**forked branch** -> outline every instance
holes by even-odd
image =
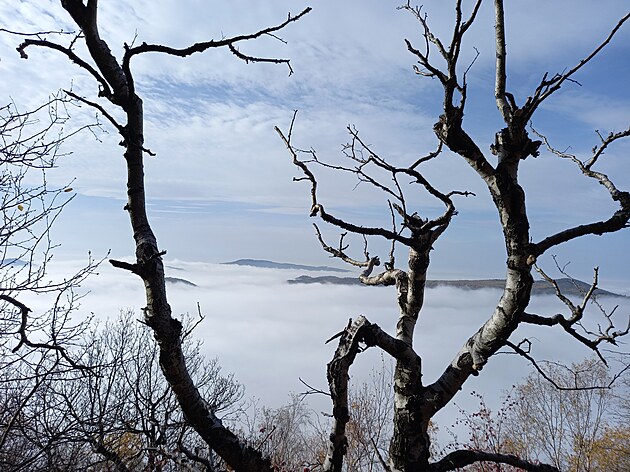
[[[74,63],[94,77],[101,86],[99,96],[105,97],[111,100],[112,94],[110,86],[106,79],[91,65],[80,57],[71,49],[52,42],[47,40],[33,39],[25,39],[16,49],[22,59],[29,59],[25,49],[31,46],[36,46],[43,47],[55,50],[63,54]]]
[[[293,116],[289,130],[286,136],[277,126],[274,128],[284,143],[292,158],[293,162],[304,174],[304,178],[294,178],[294,181],[305,180],[310,182],[311,205],[310,216],[315,216],[319,214],[323,221],[350,232],[366,236],[381,236],[389,240],[394,240],[409,246],[412,242],[411,238],[406,237],[394,231],[379,227],[369,227],[361,226],[349,223],[326,212],[323,205],[318,202],[317,193],[317,181],[315,176],[308,166],[307,161],[300,160],[298,154],[299,150],[292,145],[291,138],[297,112],[296,110]],[[314,150],[306,151],[312,158],[311,162],[318,161]]]
[[[571,371],[574,375],[575,383],[573,386],[569,385],[561,385],[539,365],[541,362],[536,360],[530,353],[532,344],[529,339],[524,339],[516,345],[509,341],[505,344],[517,354],[527,359],[539,374],[556,389],[562,391],[570,391],[593,390],[610,389],[614,384],[626,371],[630,369],[630,364],[626,366],[618,372],[609,380],[607,384],[594,385],[579,385],[577,379],[577,372]],[[600,355],[600,360],[607,366],[606,362]],[[547,361],[542,361],[548,364],[558,365]]]
[[[43,349],[57,352],[63,359],[67,361],[69,365],[73,368],[81,370],[89,370],[89,367],[76,363],[68,354],[65,348],[55,343],[54,344],[31,341],[27,334],[27,329],[29,314],[32,310],[12,296],[0,294],[0,300],[7,302],[19,309],[21,318],[20,326],[18,332],[20,338],[18,343],[12,350],[14,353],[20,350],[24,345],[34,349]]]
[[[236,48],[235,44],[241,42],[256,39],[266,35],[276,37],[274,33],[284,28],[291,23],[297,21],[312,10],[309,6],[302,11],[302,12],[295,16],[289,14],[286,20],[282,23],[278,25],[262,29],[254,33],[227,38],[196,43],[185,48],[175,48],[163,45],[142,43],[141,45],[134,47],[127,47],[123,59],[123,68],[128,69],[132,57],[142,53],[153,52],[157,52],[180,57],[185,57],[198,52],[203,52],[211,48],[218,48],[227,46],[232,53],[239,58],[247,62],[263,62],[280,64],[281,63],[287,64],[291,75],[293,71],[290,65],[290,59],[284,59],[256,57],[242,53]]]
[[[579,61],[575,66],[566,72],[561,74],[555,74],[551,79],[547,79],[548,74],[544,75],[532,96],[528,97],[526,104],[523,108],[527,111],[528,117],[531,117],[532,113],[539,107],[541,103],[555,92],[560,89],[564,82],[572,80],[572,76],[599,54],[611,41],[624,24],[630,17],[630,11],[625,16],[621,18],[605,39],[587,56]]]
[[[314,224],[317,237],[323,249],[334,257],[338,258],[347,263],[356,267],[364,268],[363,272],[360,274],[359,279],[364,285],[379,285],[386,286],[395,285],[399,277],[405,276],[404,272],[398,269],[394,269],[392,264],[385,264],[386,270],[379,274],[372,276],[374,268],[380,266],[381,262],[378,256],[371,257],[367,250],[367,240],[364,236],[364,252],[365,260],[361,261],[354,259],[347,255],[345,251],[349,246],[344,245],[344,239],[347,233],[343,233],[340,237],[339,246],[336,248],[325,243],[318,226]]]
[[[589,287],[583,294],[582,301],[576,305],[562,292],[557,282],[546,274],[542,269],[535,265],[536,270],[547,282],[553,286],[557,297],[567,306],[571,313],[569,317],[558,314],[549,317],[528,313],[522,313],[521,322],[543,326],[552,326],[559,325],[571,336],[595,352],[605,365],[606,361],[599,350],[599,346],[603,341],[613,345],[617,345],[617,339],[626,335],[630,330],[630,316],[628,320],[628,325],[624,331],[616,330],[612,319],[615,309],[609,314],[596,301],[595,296],[598,285],[598,268],[594,269],[593,281]],[[599,328],[599,333],[595,333],[585,329],[581,322],[589,302],[597,304],[607,320],[608,324],[606,329]],[[581,328],[584,334],[580,333],[576,328]],[[567,274],[558,266],[563,275]]]
[[[349,126],[348,131],[352,138],[350,142],[342,147],[345,157],[356,164],[352,167],[328,164],[319,160],[314,150],[302,151],[291,144],[291,137],[297,112],[294,112],[287,136],[277,126],[275,129],[289,151],[295,166],[301,170],[305,177],[294,178],[295,181],[305,180],[310,182],[311,205],[310,216],[319,215],[326,222],[349,232],[365,236],[380,236],[391,241],[400,243],[413,248],[419,235],[431,233],[434,240],[442,233],[456,213],[452,199],[452,195],[475,195],[471,192],[455,191],[444,193],[436,189],[416,168],[422,160],[416,161],[411,167],[398,167],[391,165],[362,140],[357,130]],[[353,224],[329,214],[318,200],[317,191],[318,182],[309,164],[322,166],[334,170],[351,173],[357,176],[359,183],[365,182],[393,197],[395,203],[389,202],[390,211],[396,210],[402,220],[401,230],[396,229],[395,217],[391,229],[380,227],[366,227]],[[410,213],[407,207],[406,199],[400,179],[401,175],[405,177],[409,183],[419,184],[432,196],[441,201],[445,208],[444,213],[436,218],[422,218],[416,213]],[[325,250],[353,265],[365,267],[365,263],[356,261],[323,243]],[[370,166],[374,170],[383,171],[389,174],[393,184],[383,184],[369,173]],[[437,149],[423,160],[431,159],[439,154],[442,146]],[[306,154],[308,159],[300,159],[299,153]],[[411,236],[403,235],[403,231],[409,231]]]
[[[342,471],[343,459],[347,447],[346,426],[350,418],[348,403],[348,388],[349,370],[357,354],[365,350],[360,346],[364,343],[367,347],[377,346],[410,368],[420,370],[422,362],[411,346],[404,342],[389,335],[376,325],[371,323],[363,316],[359,316],[353,323],[351,319],[346,328],[335,337],[340,337],[339,343],[332,360],[328,365],[327,375],[333,404],[333,423],[328,452],[323,465],[323,471]]]
[[[537,135],[541,137],[548,150],[561,158],[570,160],[578,166],[583,175],[596,180],[609,192],[611,199],[619,204],[620,208],[607,220],[576,226],[550,236],[537,243],[532,244],[532,255],[538,256],[550,248],[579,237],[591,234],[598,235],[617,231],[629,227],[630,217],[630,192],[619,190],[608,176],[601,172],[594,171],[592,168],[611,144],[630,135],[630,128],[621,132],[609,134],[607,138],[602,138],[602,143],[592,149],[592,156],[588,161],[584,162],[574,155],[566,152],[560,151],[552,147],[547,138],[534,130]]]

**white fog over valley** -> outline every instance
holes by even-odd
[[[320,284],[288,284],[288,280],[305,275],[357,276],[356,270],[343,273],[265,268],[217,263],[190,262],[166,259],[166,276],[191,282],[197,286],[170,282],[167,287],[174,313],[179,318],[186,314],[198,320],[198,303],[204,318],[193,334],[203,341],[203,353],[209,357],[219,357],[221,366],[246,387],[246,397],[259,399],[261,404],[276,408],[289,402],[289,394],[305,392],[307,388],[300,382],[300,378],[313,387],[327,390],[326,365],[331,359],[336,345],[324,342],[345,327],[349,319],[362,314],[389,332],[394,328],[397,317],[394,288]],[[502,291],[495,289],[468,290],[450,287],[428,288],[414,346],[423,357],[424,377],[428,382],[438,377],[464,343],[491,314]],[[121,310],[132,309],[137,319],[142,320],[141,308],[145,306],[144,293],[136,277],[113,268],[105,261],[82,285],[81,291],[87,294],[76,314],[80,317],[92,315],[100,323],[115,318]],[[473,412],[479,406],[469,394],[473,391],[481,393],[491,408],[499,408],[504,393],[526,376],[533,369],[526,360],[512,354],[503,354],[492,359],[479,377],[473,378],[455,398],[455,402],[436,417],[438,425],[450,426],[458,416],[458,406]],[[590,357],[593,353],[558,328],[521,327],[514,335],[516,342],[528,337],[533,343],[532,352],[538,360],[552,360],[569,364]],[[367,381],[370,372],[381,365],[381,355],[375,347],[358,357],[351,370],[352,381],[358,384]],[[530,311],[541,315],[568,314],[561,302],[553,295],[533,297]],[[630,297],[601,297],[598,302],[609,311],[618,304],[615,321],[622,325],[630,308]],[[330,412],[330,400],[322,395],[313,395],[304,400],[316,412]],[[69,261],[51,265],[53,277],[80,268],[86,261]],[[595,304],[589,304],[587,327],[594,329],[605,320]],[[49,298],[40,296],[28,300],[33,309],[45,310],[50,304]],[[622,294],[627,293],[605,284],[601,287]],[[335,263],[330,259],[322,257],[322,264]]]

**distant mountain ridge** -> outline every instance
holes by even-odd
[[[249,259],[241,259],[233,261],[221,263],[225,265],[232,265],[249,266],[262,268],[279,269],[285,269],[328,272],[350,272],[349,270],[325,266],[315,266],[275,262],[267,260]]]
[[[14,266],[24,266],[28,265],[28,262],[15,258],[4,258],[0,263],[1,266],[4,267],[13,265]]]
[[[188,280],[182,278],[172,277],[167,277],[169,276],[165,277],[165,282],[172,284],[177,284],[194,287],[198,287],[196,286],[198,285]]]
[[[325,266],[314,266],[299,264],[274,262],[274,261],[255,259],[240,259],[233,261],[221,263],[223,265],[234,265],[273,269],[286,269],[319,272],[328,272],[347,273],[351,270]],[[461,279],[459,280],[427,280],[426,288],[451,287],[467,290],[494,289],[503,290],[506,281],[502,279]],[[357,276],[348,276],[324,275],[318,276],[303,275],[287,280],[287,284],[323,284],[346,285],[357,285],[364,286],[359,280]],[[571,297],[582,297],[590,288],[590,284],[576,279],[562,278],[556,280],[562,294]],[[535,280],[531,293],[536,296],[543,295],[555,295],[555,290],[553,286],[544,280]],[[196,284],[185,279],[176,277],[166,277],[166,282],[175,285],[183,285],[196,288]],[[630,296],[616,293],[597,288],[594,295],[625,298],[630,298]],[[168,269],[185,270],[177,267],[168,266]]]
[[[499,279],[486,279],[484,280],[428,280],[426,284],[426,288],[449,287],[453,287],[468,290],[491,289],[504,289],[505,280]],[[364,285],[355,277],[320,276],[318,277],[303,275],[296,278],[286,281],[290,284],[312,284],[316,283],[325,284],[348,285]],[[567,278],[563,278],[556,281],[562,293],[568,296],[583,296],[591,286],[583,281]],[[555,290],[548,282],[541,280],[536,280],[532,290],[532,295],[555,295]],[[611,292],[597,288],[595,294],[599,296],[610,296],[628,298],[627,296]]]

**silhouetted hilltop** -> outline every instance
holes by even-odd
[[[6,258],[1,261],[0,260],[0,264],[2,267],[11,266],[20,266],[20,267],[28,265],[28,262],[15,258]]]
[[[174,277],[165,277],[165,279],[166,283],[173,284],[189,286],[193,287],[197,287],[197,285],[196,284],[185,279]]]
[[[503,289],[505,281],[501,279],[486,279],[484,280],[431,280],[427,281],[427,288],[448,287],[453,287],[468,290],[491,289]],[[314,277],[303,275],[294,279],[288,280],[288,284],[311,284],[315,283],[326,284],[349,285],[364,285],[355,277],[322,276]],[[586,293],[591,285],[579,280],[574,280],[567,278],[557,279],[558,285],[562,293],[567,296],[579,297]],[[532,294],[535,295],[555,295],[555,290],[548,282],[541,280],[537,280],[534,283]],[[597,288],[595,294],[599,296],[605,296],[626,297],[626,296],[604,290]]]
[[[315,266],[303,265],[288,263],[280,263],[266,260],[248,259],[241,259],[233,261],[222,263],[226,265],[232,265],[249,266],[262,268],[279,269],[290,269],[297,270],[316,271],[339,272],[350,272],[349,270],[325,266]]]

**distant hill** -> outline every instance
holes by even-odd
[[[304,270],[309,271],[344,272],[351,272],[348,270],[325,266],[314,266],[285,263],[280,263],[266,260],[248,259],[240,259],[234,261],[222,263],[226,265],[232,265],[249,266],[262,268],[281,269]]]
[[[185,279],[173,277],[165,277],[165,282],[171,284],[178,285],[182,285],[194,287],[198,287],[197,286],[196,284]]]
[[[320,276],[314,277],[306,275],[301,275],[294,279],[286,280],[290,284],[317,284],[315,283],[324,284],[347,285],[364,285],[355,277],[349,277],[327,276]]]
[[[170,265],[166,265],[165,267],[172,270],[183,271],[185,270],[182,268]]]
[[[19,267],[25,266],[29,263],[28,262],[15,258],[5,258],[4,260],[0,261],[0,265],[4,267],[9,266],[21,266]]]
[[[468,290],[491,289],[503,289],[505,281],[500,279],[487,279],[485,280],[433,280],[427,281],[427,288],[448,287],[453,287]],[[355,277],[320,276],[318,277],[303,275],[294,279],[288,280],[288,284],[311,284],[315,283],[326,284],[349,285],[364,285]],[[563,278],[557,280],[558,285],[562,293],[567,296],[578,297],[582,296],[589,289],[590,285],[582,281]],[[535,295],[555,295],[555,290],[547,281],[537,280],[534,283],[532,294]],[[626,297],[625,295],[621,295],[598,288],[594,293],[599,296],[605,296]]]

